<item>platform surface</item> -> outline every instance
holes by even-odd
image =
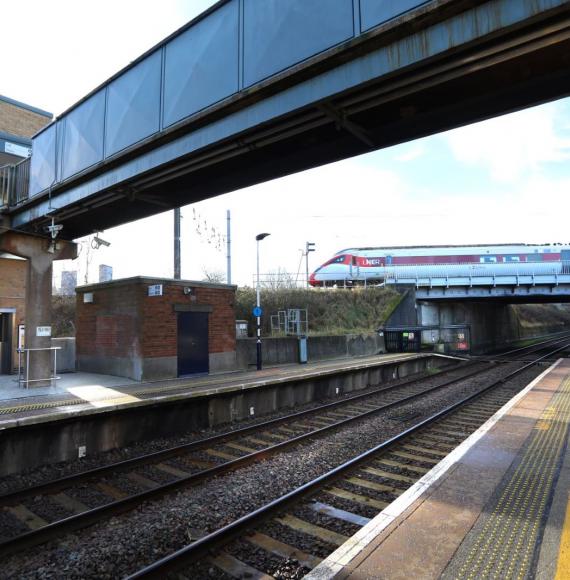
[[[570,452],[567,444],[570,424],[570,360],[563,359],[548,369],[445,459],[310,573],[309,578],[348,578],[352,580],[399,579],[529,579],[534,578],[559,580],[570,578]]]
[[[441,355],[410,353],[398,353],[322,361],[300,365],[287,365],[266,368],[260,371],[250,370],[148,382],[136,382],[129,379],[81,372],[64,374],[55,387],[48,387],[24,389],[17,386],[17,377],[13,375],[0,375],[0,430],[29,422],[34,416],[43,422],[51,418],[62,418],[70,413],[87,413],[94,410],[111,409],[130,404],[139,404],[168,399],[204,396],[300,380],[345,370],[354,370],[420,358]]]

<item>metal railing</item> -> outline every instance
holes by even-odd
[[[18,205],[28,199],[29,195],[29,187],[31,158],[28,157],[16,164],[0,166],[0,207],[10,207]]]
[[[0,166],[0,207],[7,207],[9,204],[11,191],[13,190],[14,170],[14,166],[12,165]]]
[[[549,276],[570,275],[570,261],[551,261],[547,262],[492,263],[468,264],[432,264],[408,266],[397,266],[387,267],[385,273],[385,279],[387,283],[397,283],[404,280],[436,279],[449,278],[489,278],[524,277],[539,278]]]
[[[18,355],[18,387],[29,389],[30,383],[39,382],[50,382],[51,386],[56,386],[56,381],[62,377],[57,376],[57,351],[62,349],[62,347],[46,347],[44,348],[21,348],[17,349]],[[53,373],[48,377],[36,379],[29,379],[30,365],[30,353],[39,351],[53,351]],[[25,368],[22,363],[22,361],[23,356],[25,359]]]

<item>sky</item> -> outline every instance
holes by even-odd
[[[182,208],[182,278],[196,280],[226,271],[226,249],[222,237],[226,232],[226,212],[230,209],[232,229],[232,283],[253,285],[256,265],[255,235],[264,231],[272,234],[261,243],[261,274],[305,271],[301,253],[307,241],[314,242],[317,250],[309,256],[311,271],[343,248],[371,246],[498,243],[518,242],[529,243],[570,242],[568,227],[570,180],[570,98],[361,156],[235,192]],[[4,60],[0,93],[58,115],[114,73],[212,4],[213,0],[100,0],[96,4],[71,0],[27,0],[23,17],[22,4],[8,3],[2,8],[4,21],[11,25],[2,29],[2,45],[13,47],[14,58]],[[97,281],[98,264],[111,264],[115,278],[139,275],[169,277],[173,275],[173,212],[168,212],[103,232],[100,236],[112,244],[93,251],[88,240],[80,241],[81,252],[77,261],[57,263],[53,271],[58,279],[63,269],[78,269],[80,283]]]

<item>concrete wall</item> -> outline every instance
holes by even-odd
[[[400,302],[385,322],[385,326],[404,326],[409,325],[414,326],[418,324],[417,319],[417,312],[416,305],[415,290],[413,289],[402,290],[397,289],[402,292],[402,298]]]
[[[52,338],[51,343],[52,347],[60,347],[60,349],[57,353],[57,369],[58,373],[67,372],[74,372],[76,369],[76,358],[75,337],[66,337],[64,338]]]
[[[410,360],[369,365],[328,374],[299,377],[286,382],[271,383],[247,389],[238,388],[234,391],[225,393],[213,393],[202,396],[175,397],[170,401],[141,401],[134,405],[119,407],[113,410],[93,410],[88,413],[57,412],[48,425],[43,421],[33,424],[22,424],[16,420],[2,431],[3,444],[0,448],[0,477],[42,465],[77,459],[79,447],[85,447],[88,455],[106,451],[142,441],[179,435],[210,426],[232,423],[251,418],[252,407],[256,417],[310,402],[334,399],[339,395],[359,391],[372,385],[379,386],[395,378],[401,378],[436,367],[443,368],[456,363],[452,359],[426,356]]]
[[[560,331],[560,327],[547,324],[540,326],[526,327],[522,324],[520,319],[512,305],[492,302],[433,302],[418,304],[418,322],[423,325],[440,325],[463,324],[470,325],[471,353],[480,353],[495,349],[503,345],[523,339]]]
[[[334,336],[312,336],[308,338],[307,349],[309,362],[345,357],[373,355],[385,352],[384,341],[377,333]],[[267,337],[262,340],[262,356],[264,365],[275,365],[299,362],[298,338],[285,337],[275,338]],[[256,338],[244,338],[236,340],[237,368],[245,369],[256,364]]]
[[[385,326],[439,326],[463,324],[470,326],[471,352],[478,353],[492,350],[502,345],[524,339],[561,331],[564,325],[563,321],[550,319],[542,324],[534,322],[531,326],[521,319],[520,312],[515,305],[490,301],[416,301],[415,288],[408,288],[397,308],[388,319]]]

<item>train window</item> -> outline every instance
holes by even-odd
[[[508,262],[520,262],[521,260],[519,256],[505,256],[505,261]]]
[[[497,263],[497,257],[495,256],[481,256],[480,259],[480,263]]]
[[[346,257],[347,256],[343,255],[332,259],[333,260],[330,260],[329,264],[333,264],[344,263]]]

